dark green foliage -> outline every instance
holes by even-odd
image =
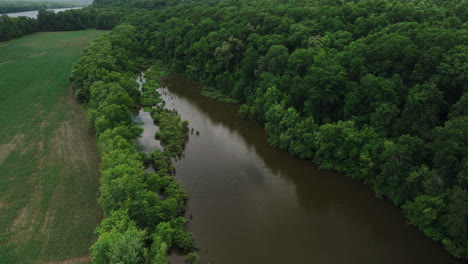
[[[85,8],[77,10],[69,10],[56,13],[52,11],[40,10],[37,19],[41,29],[46,31],[69,30],[79,30],[87,28],[107,29],[111,29],[123,22],[123,19],[126,12],[124,10],[106,9]]]
[[[149,80],[151,80],[155,81],[168,75],[167,68],[164,67],[161,61],[155,61],[151,67],[145,72],[145,77]]]
[[[193,249],[192,234],[185,231],[186,221],[181,217],[185,210],[186,195],[171,175],[173,169],[170,157],[181,154],[187,138],[188,123],[181,120],[177,113],[159,108],[160,112],[155,114],[161,127],[161,137],[166,147],[165,152],[155,151],[151,157],[154,162],[156,173],[146,173],[144,166],[145,158],[138,150],[134,140],[141,134],[142,129],[131,124],[131,114],[141,100],[151,106],[162,101],[155,90],[158,84],[150,81],[141,94],[134,79],[134,73],[138,68],[136,64],[141,55],[135,28],[127,25],[122,25],[93,42],[87,49],[79,62],[75,64],[70,78],[77,98],[86,104],[88,120],[93,126],[98,137],[97,143],[102,161],[101,166],[100,191],[101,195],[98,201],[106,217],[97,230],[99,237],[97,241],[91,248],[94,263],[148,263],[154,260],[157,263],[167,263],[167,253],[169,249],[177,249],[187,253]]]
[[[0,4],[0,14],[9,13],[29,11],[42,10],[51,9],[64,8],[81,6],[83,5],[71,2],[31,2],[23,1],[19,2],[9,1],[2,1]]]
[[[123,162],[122,166],[102,158],[109,172],[103,173],[103,196],[100,201],[105,209],[114,210],[122,206],[139,228],[158,226],[160,235],[154,237],[148,257],[154,263],[167,263],[165,256],[176,240],[171,222],[155,223],[178,214],[185,196],[167,178],[172,169],[170,158],[181,154],[187,138],[188,127],[177,114],[160,106],[152,110],[153,117],[162,130],[156,135],[165,146],[165,152],[155,152],[152,156],[158,173],[154,175],[142,173],[142,156],[137,154],[131,141],[136,135],[130,127],[130,110],[139,104],[149,107],[162,104],[154,89],[158,84],[150,81],[143,90],[143,100],[132,78],[144,63],[142,57],[149,56],[212,87],[208,94],[223,99],[225,95],[241,102],[240,115],[264,124],[271,144],[301,157],[313,159],[324,167],[341,171],[372,186],[377,196],[391,199],[395,205],[402,207],[410,222],[418,227],[428,236],[443,243],[452,255],[468,260],[468,245],[466,205],[468,185],[466,90],[468,79],[467,1],[446,1],[430,0],[423,3],[402,0],[352,1],[331,0],[282,2],[272,1],[121,1],[99,0],[89,9],[57,15],[42,11],[38,21],[2,19],[0,25],[1,38],[13,38],[42,28],[49,30],[71,30],[92,26],[111,29],[124,19],[133,26],[125,25],[115,28],[111,34],[98,40],[88,48],[70,77],[78,99],[87,105],[89,119],[102,140],[99,144],[101,152]],[[177,235],[177,248],[184,249],[189,244],[187,235]],[[161,76],[160,66],[154,66],[147,78],[155,80]],[[165,193],[166,199],[163,204],[149,191]],[[132,156],[127,163],[118,157]],[[111,6],[125,7],[113,9],[100,9]],[[4,24],[17,28],[17,33]]]
[[[452,254],[459,258],[468,259],[468,241],[466,237],[466,214],[458,212],[464,209],[468,179],[466,99],[467,68],[468,62],[465,1],[428,1],[426,5],[405,1],[339,1],[326,0],[298,2],[254,1],[226,2],[218,4],[185,2],[174,6],[172,2],[157,2],[165,9],[142,12],[137,16],[131,16],[128,21],[141,31],[151,56],[163,62],[177,72],[182,72],[212,88],[202,93],[222,99],[224,94],[244,103],[239,110],[241,116],[264,124],[271,144],[301,157],[315,160],[326,168],[337,170],[368,183],[379,197],[391,199],[395,205],[403,208],[409,220],[430,237],[443,243]],[[161,108],[152,111],[160,125],[175,128],[165,131],[180,130],[176,125],[177,116]],[[162,131],[157,135],[166,145],[166,149],[175,155],[182,150],[171,146],[170,140],[183,142],[183,137],[177,135],[171,140],[169,133]],[[118,5],[153,9],[154,3],[136,1],[118,1]],[[108,6],[110,1],[98,1],[99,6]]]
[[[177,112],[162,108],[163,107],[152,108],[151,115],[154,120],[155,124],[159,125],[160,130],[156,133],[155,137],[160,140],[164,147],[164,151],[168,156],[173,157],[181,155],[184,147],[188,139],[188,132],[189,130],[187,121],[181,121],[181,119]]]
[[[166,153],[169,153],[165,151],[155,150],[151,155],[153,162],[154,169],[157,171],[164,171],[168,173],[172,172],[174,169],[171,163],[170,156]]]
[[[191,253],[187,255],[186,259],[185,259],[188,264],[198,264],[199,258],[199,256],[195,253]]]
[[[467,223],[468,219],[468,190],[458,186],[456,186],[449,192],[448,215],[446,223],[445,221],[445,226],[451,239],[447,238],[442,241],[448,248],[454,252],[454,255],[460,258],[466,258],[467,255],[463,248],[465,246],[463,242],[468,240],[468,227]]]
[[[447,185],[451,186],[454,184],[461,184],[466,183],[466,164],[468,153],[467,143],[468,141],[468,116],[464,115],[459,117],[453,118],[446,122],[444,126],[435,128],[434,133],[435,139],[432,145],[434,153],[433,160],[434,166],[438,171],[440,176]],[[463,185],[466,189],[466,185]]]
[[[440,195],[435,197],[427,195],[419,195],[414,201],[410,201],[405,204],[403,208],[407,216],[411,223],[419,228],[428,236],[433,239],[438,240],[442,239],[442,234],[439,230],[443,230],[443,226],[441,226],[441,216],[446,214],[446,205]]]
[[[428,138],[432,129],[438,124],[439,126],[441,109],[443,109],[445,105],[442,92],[436,88],[434,84],[427,84],[417,85],[409,89],[407,99],[400,118],[397,122],[397,129],[401,131],[400,133],[409,133],[424,138]]]
[[[145,107],[151,107],[159,104],[163,102],[163,101],[160,96],[156,89],[160,86],[156,81],[152,80],[148,80],[143,84],[142,91],[142,96],[141,105]]]
[[[361,167],[363,158],[362,153],[367,144],[375,141],[377,135],[372,128],[368,127],[367,126],[361,129],[356,128],[354,122],[350,121],[339,121],[338,123],[322,125],[319,129],[314,142],[316,146],[315,159],[326,168],[334,169],[348,173],[354,178],[361,179],[365,179],[366,176],[362,174]]]
[[[52,11],[48,11],[44,8],[38,8],[34,10],[40,10],[36,19],[25,17],[21,17],[15,18],[4,15],[0,15],[0,41],[8,40],[20,37],[27,34],[40,31],[63,31],[80,30],[94,28],[107,30],[108,29],[112,29],[123,22],[126,12],[125,10],[107,9],[87,8],[68,10],[56,13]],[[136,63],[131,60],[126,60],[130,63]],[[72,5],[72,3],[66,3],[66,5]],[[1,8],[1,2],[0,3],[0,10]],[[61,3],[53,3],[57,4]]]
[[[31,18],[23,17],[13,18],[5,15],[0,15],[0,41],[4,41],[20,37],[24,35],[39,31],[39,26],[36,20]]]
[[[417,189],[411,188],[415,181],[408,182],[412,166],[417,166],[422,163],[426,154],[424,142],[420,139],[408,135],[404,135],[391,141],[385,141],[383,145],[383,149],[378,159],[374,159],[378,162],[380,169],[380,173],[377,174],[373,186],[378,196],[384,197],[388,197],[393,200],[394,204],[399,206],[419,194]]]

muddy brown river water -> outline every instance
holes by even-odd
[[[271,147],[267,142],[267,136],[260,125],[240,119],[237,115],[238,106],[218,102],[199,95],[200,85],[180,77],[171,77],[164,80],[163,85],[167,88],[159,88],[168,108],[177,110],[182,118],[189,121],[189,126],[200,132],[191,134],[183,157],[175,162],[177,180],[181,183],[189,198],[186,217],[190,218],[189,229],[193,234],[199,249],[200,263],[225,264],[253,263],[284,264],[373,264],[462,263],[449,256],[440,244],[429,240],[415,228],[408,225],[401,211],[388,201],[376,199],[367,186],[360,182],[353,181],[340,174],[323,170],[310,161],[298,159],[283,151]],[[159,146],[145,147],[145,152]],[[149,139],[142,138],[138,141],[143,144]],[[153,137],[152,133],[147,133],[142,137]]]

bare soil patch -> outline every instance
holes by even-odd
[[[30,55],[22,57],[12,60],[1,62],[0,61],[0,65],[9,63],[14,62],[21,59],[27,58],[31,58],[41,56],[47,53],[47,51],[42,51],[44,52],[41,52]]]
[[[3,162],[14,149],[15,151],[16,146],[23,141],[24,137],[24,134],[17,134],[9,143],[3,144],[0,145],[0,164],[3,163]]]
[[[40,52],[27,56],[22,58],[29,58],[41,56],[47,53],[47,51],[42,51],[44,52]]]

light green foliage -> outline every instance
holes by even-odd
[[[151,252],[153,256],[151,260],[151,264],[168,264],[169,262],[167,258],[168,250],[168,246],[166,242],[163,242],[161,237],[160,236],[156,236],[152,245]]]
[[[100,134],[98,140],[98,148],[101,154],[102,155],[106,154],[113,150],[118,149],[125,150],[134,148],[135,146],[130,143],[129,141],[139,136],[142,132],[142,128],[134,126],[119,126],[112,129],[109,129]],[[101,164],[101,169],[105,163],[104,160]],[[112,163],[114,160],[109,159]],[[123,160],[118,161],[123,163]]]
[[[299,115],[295,109],[291,107],[286,110],[284,110],[282,106],[278,105],[274,105],[266,114],[266,120],[265,129],[269,136],[269,142],[274,146],[278,147],[282,149],[288,149],[292,142],[295,133],[294,129],[300,118]]]
[[[282,93],[277,88],[273,86],[266,89],[266,93],[260,88],[256,88],[255,95],[250,97],[253,101],[249,105],[247,104],[242,105],[239,111],[241,116],[252,119],[261,121],[265,121],[265,114],[273,105],[281,103]]]
[[[146,232],[137,228],[134,222],[132,222],[124,210],[118,210],[120,211],[115,211],[107,218],[103,222],[98,230],[99,237],[96,243],[91,247],[93,263],[104,264],[115,264],[124,263],[135,264],[144,263],[145,256],[144,241],[146,237]]]
[[[174,169],[171,163],[170,156],[165,151],[155,150],[151,155],[153,162],[153,166],[155,170],[160,172],[171,173]]]
[[[154,234],[156,237],[160,236],[167,244],[185,252],[188,252],[193,246],[191,237],[191,233],[185,232],[185,227],[187,220],[181,217],[177,217],[168,222],[164,222],[158,225]]]
[[[191,233],[185,231],[185,227],[187,220],[181,217],[178,217],[166,222],[162,222],[157,226],[153,235],[153,244],[149,254],[152,256],[152,264],[164,264],[168,263],[166,255],[169,248],[174,247],[183,252],[187,253],[193,248],[193,244],[192,237]]]
[[[188,264],[198,264],[199,258],[198,254],[191,252],[193,253],[189,253],[185,259]]]
[[[119,85],[124,88],[135,102],[139,102],[139,98],[140,94],[135,83],[132,73],[138,71],[142,65],[137,65],[139,58],[137,51],[129,52],[125,49],[137,49],[137,38],[134,27],[127,25],[121,25],[106,35],[93,41],[85,50],[85,55],[75,64],[70,77],[70,80],[75,90],[75,94],[80,102],[88,103],[91,98],[91,85],[102,85],[105,87],[96,87],[96,89],[104,89],[110,85]],[[99,103],[105,96],[96,93],[93,95],[98,95],[96,99]],[[95,84],[96,80],[105,82],[100,84]],[[119,39],[125,36],[125,42]],[[128,108],[132,105],[126,105]],[[114,82],[119,84],[111,84]],[[111,91],[107,88],[108,92]]]
[[[92,100],[90,100],[88,107],[96,108],[105,101],[109,104],[113,104],[126,106],[133,109],[136,105],[135,101],[131,98],[125,89],[117,82],[108,83],[103,81],[94,82],[90,89],[91,95]]]
[[[290,152],[302,158],[313,159],[315,152],[315,138],[317,134],[318,127],[311,116],[307,118],[303,119],[297,124],[296,123],[292,133],[293,139],[289,147]]]
[[[156,81],[152,80],[148,80],[143,84],[142,91],[142,96],[141,105],[144,106],[150,107],[155,106],[163,102],[164,101],[160,98],[160,94],[159,94],[156,89],[160,86]]]
[[[155,124],[159,125],[160,130],[156,133],[155,137],[160,140],[164,147],[164,151],[169,157],[173,157],[181,155],[184,147],[188,139],[188,132],[189,130],[187,121],[181,121],[181,119],[177,112],[168,110],[161,107],[152,108],[151,115],[154,120]]]
[[[163,64],[161,61],[155,61],[151,67],[145,72],[145,76],[148,80],[152,81],[151,80],[155,81],[159,79],[168,75],[167,69]]]
[[[435,240],[441,239],[441,234],[439,230],[441,222],[439,217],[445,213],[446,213],[446,205],[443,201],[442,197],[440,196],[435,197],[427,195],[421,195],[416,198],[414,202],[408,202],[402,207],[407,216],[411,223],[415,225],[419,228],[424,231],[426,235]]]

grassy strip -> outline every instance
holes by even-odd
[[[218,90],[215,89],[210,87],[206,87],[201,91],[201,95],[207,97],[217,100],[221,102],[228,103],[239,103],[239,101],[229,96],[224,94]]]
[[[94,126],[97,137],[99,151],[102,158],[101,169],[101,194],[99,202],[106,216],[97,231],[99,240],[91,247],[93,263],[152,263],[159,264],[168,263],[167,256],[170,249],[188,253],[193,249],[192,234],[185,231],[186,221],[182,216],[185,210],[186,195],[171,175],[173,169],[169,157],[175,152],[153,153],[156,173],[146,173],[144,169],[144,155],[138,152],[135,140],[142,132],[141,128],[132,125],[130,116],[136,105],[144,101],[155,103],[152,99],[158,97],[155,93],[144,93],[141,98],[133,75],[140,69],[133,67],[138,54],[130,43],[138,41],[134,27],[124,25],[118,27],[90,45],[85,55],[75,66],[71,80],[75,88],[77,97],[85,103],[90,123]],[[127,59],[117,61],[115,57]],[[128,46],[121,40],[127,40]],[[173,143],[172,146],[183,149]],[[179,120],[178,127],[183,127]],[[194,255],[190,254],[190,261]]]

